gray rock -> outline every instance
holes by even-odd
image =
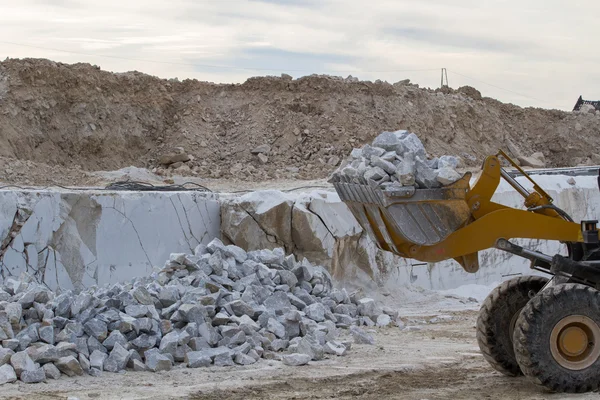
[[[330,341],[325,344],[324,348],[324,352],[328,354],[334,354],[332,355],[342,356],[346,355],[347,351],[348,351],[346,347],[340,342],[334,341]]]
[[[108,355],[100,351],[96,350],[91,354],[89,359],[91,368],[94,368],[99,370],[103,370],[104,364],[108,356]]]
[[[374,300],[370,298],[363,298],[358,301],[357,310],[359,315],[369,317],[376,320],[378,314],[380,314],[377,309],[377,306]]]
[[[276,272],[279,276],[282,284],[285,284],[292,288],[296,286],[298,282],[298,280],[295,274],[290,271],[284,270],[280,270]]]
[[[355,343],[359,344],[363,344],[374,345],[375,343],[375,339],[370,335],[361,329],[355,326],[350,327],[350,331],[354,339]]]
[[[97,319],[92,319],[84,324],[84,329],[85,333],[92,337],[93,337],[102,342],[106,339],[108,335],[107,324],[104,322]]]
[[[415,179],[420,188],[436,188],[440,187],[440,183],[437,180],[437,172],[429,167],[422,159],[416,157],[415,166],[416,170],[416,174]]]
[[[231,366],[235,365],[233,361],[231,353],[219,353],[221,354],[217,354],[214,358],[214,364],[217,366]]]
[[[5,306],[4,310],[8,318],[9,323],[14,327],[18,327],[20,323],[22,317],[23,311],[21,304],[17,303],[10,303]]]
[[[157,340],[158,340],[157,336],[144,333],[137,337],[137,338],[130,342],[132,346],[133,346],[138,349],[147,349],[156,346]],[[125,345],[121,343],[124,347],[125,347]]]
[[[115,344],[118,343],[122,346],[126,347],[128,343],[127,339],[120,331],[116,330],[111,332],[109,336],[106,338],[102,344],[105,348],[109,350],[109,351],[113,349]]]
[[[140,318],[145,317],[148,313],[148,307],[145,305],[132,304],[125,307],[125,313],[130,316],[134,318]]]
[[[163,336],[160,342],[159,349],[161,352],[166,353],[174,354],[176,350],[178,344],[179,338],[179,332],[173,331]]]
[[[0,385],[14,382],[17,380],[17,376],[13,368],[10,364],[5,364],[1,366],[0,367]]]
[[[459,161],[457,157],[446,155],[442,155],[439,159],[437,168],[441,169],[447,167],[454,169],[458,168],[459,164]]]
[[[173,287],[164,287],[160,292],[158,298],[161,303],[163,307],[168,307],[176,303],[180,298],[179,292],[177,288]],[[138,318],[140,317],[135,317]]]
[[[42,366],[44,372],[47,379],[53,379],[55,380],[60,378],[61,374],[60,370],[52,363],[47,363]]]
[[[295,354],[290,354],[282,356],[281,359],[284,365],[291,366],[300,366],[308,364],[311,360],[312,358],[309,354],[293,353]]]
[[[211,357],[207,355],[201,351],[193,351],[186,354],[184,362],[187,364],[188,368],[192,368],[207,367],[211,365],[212,361]]]
[[[55,363],[56,366],[61,372],[70,377],[75,376],[80,376],[84,374],[84,372],[81,366],[75,357],[71,356],[67,356],[59,359]]]
[[[147,367],[142,361],[135,359],[137,360],[133,360],[132,367],[133,370],[137,372],[140,372],[147,371]]]
[[[89,373],[90,369],[91,368],[89,359],[84,355],[83,354],[79,354],[78,356],[78,360],[80,365],[84,372]]]
[[[286,336],[286,329],[284,325],[275,319],[273,318],[269,318],[267,325],[267,330],[271,332],[276,335],[279,339],[285,338]]]
[[[461,178],[461,175],[453,169],[449,167],[444,167],[446,168],[442,168],[437,171],[437,181],[443,185],[449,185],[457,181]]]
[[[44,369],[43,370],[42,366],[31,371],[23,371],[20,376],[20,380],[25,383],[38,383],[42,382],[46,380],[46,375]]]
[[[14,369],[17,376],[20,376],[23,371],[32,371],[36,369],[35,363],[31,358],[27,352],[22,351],[16,353],[11,356],[10,361],[11,364]]]
[[[92,295],[88,293],[80,293],[74,300],[71,306],[71,315],[76,316],[80,314],[84,310],[90,307],[92,300]],[[64,315],[61,313],[57,313],[57,315]]]
[[[400,144],[403,146],[405,154],[407,152],[412,153],[416,156],[420,157],[422,160],[426,159],[426,152],[424,147],[417,135],[413,133],[408,133],[410,134],[404,135],[400,140]]]
[[[107,358],[104,363],[103,370],[110,372],[117,372],[123,370],[126,366],[130,356],[129,351],[122,346],[118,343],[115,343],[114,347]]]
[[[234,245],[229,245],[225,247],[224,251],[224,255],[228,257],[232,257],[239,263],[244,263],[247,259],[248,257],[246,251],[239,247]]]
[[[150,318],[140,318],[133,321],[133,326],[136,334],[146,333],[157,334],[160,329],[158,323]]]
[[[375,138],[372,144],[372,146],[376,147],[381,148],[387,151],[397,151],[398,146],[400,143],[399,137],[393,132],[383,132]]]
[[[325,320],[325,307],[320,303],[315,303],[308,306],[304,309],[304,311],[307,317],[317,322],[321,322]]]
[[[323,359],[324,355],[324,349],[313,336],[304,336],[298,343],[297,352],[300,353],[310,355],[311,359],[316,361]]]
[[[375,326],[375,322],[369,317],[365,316],[361,316],[360,318],[359,316],[359,325],[363,325],[369,327],[373,327]]]
[[[237,353],[234,358],[234,362],[239,365],[250,365],[256,363],[257,360],[250,356],[246,354],[241,353]]]
[[[306,308],[307,304],[303,301],[291,293],[286,293],[287,297],[291,304],[299,310],[303,310]]]
[[[133,296],[140,304],[145,305],[154,305],[154,300],[153,298],[148,291],[148,290],[141,286],[137,286],[131,293]]]
[[[267,310],[270,310],[276,312],[282,312],[287,309],[291,308],[291,304],[286,293],[282,292],[275,292],[264,301],[263,303]]]
[[[385,314],[382,314],[378,316],[376,322],[377,326],[381,327],[385,327],[391,324],[391,318],[390,316]]]
[[[362,156],[367,159],[370,160],[370,159],[373,155],[377,156],[381,156],[386,152],[385,149],[377,147],[373,147],[373,146],[366,144],[362,149]]]
[[[98,369],[94,368],[91,368],[88,372],[89,375],[95,377],[101,377],[102,375],[102,371]]]
[[[146,365],[150,371],[156,372],[163,371],[169,371],[172,367],[172,363],[170,359],[166,356],[162,354],[156,352],[149,355],[146,360]]]
[[[19,340],[17,339],[9,339],[5,340],[2,340],[2,347],[15,351],[18,349],[19,345]]]
[[[269,346],[271,350],[276,352],[284,350],[289,346],[289,340],[275,339],[277,340],[272,341]]]
[[[198,326],[198,331],[200,336],[206,340],[209,345],[213,346],[217,344],[221,338],[217,330],[213,327],[206,323],[205,323]]]
[[[88,349],[89,352],[94,352],[92,351],[98,350],[104,353],[108,353],[107,349],[95,338],[93,337],[89,337],[87,341]]]
[[[416,167],[415,162],[413,157],[407,155],[400,164],[396,167],[395,175],[401,185],[405,186],[415,186]]]
[[[381,158],[376,156],[372,156],[370,160],[371,163],[374,167],[378,167],[385,171],[387,174],[391,175],[395,173],[396,171],[396,166],[391,162],[384,160]]]
[[[247,315],[253,318],[256,313],[255,309],[247,303],[241,300],[236,300],[229,303],[227,306],[231,311],[232,314],[240,317],[243,315]]]
[[[54,344],[54,330],[53,326],[41,326],[38,330],[39,339],[49,344]]]
[[[14,351],[8,348],[0,348],[0,366],[10,362],[11,357],[16,353]]]
[[[388,174],[382,168],[378,167],[369,167],[363,176],[367,180],[379,181],[385,177],[388,177]]]

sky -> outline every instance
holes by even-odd
[[[0,0],[0,58],[46,58],[67,63],[88,62],[109,71],[120,72],[135,70],[165,78],[188,78],[223,83],[241,83],[251,76],[288,74],[297,77],[313,74],[350,75],[366,80],[380,79],[391,83],[406,79],[425,87],[440,87],[441,68],[447,68],[450,87],[474,86],[487,96],[518,105],[571,110],[580,94],[587,100],[600,100],[600,53],[597,39],[600,3],[590,0],[571,2],[560,0],[210,0]]]

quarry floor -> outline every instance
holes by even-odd
[[[162,373],[129,372],[121,374],[104,373],[101,378],[85,377],[67,378],[34,385],[19,383],[4,385],[0,394],[0,399],[36,399],[45,400],[66,399],[71,396],[81,399],[188,399],[192,400],[209,399],[221,400],[250,399],[428,399],[518,399],[523,400],[562,399],[598,399],[598,393],[578,395],[552,394],[532,384],[525,378],[507,378],[491,369],[479,353],[475,338],[475,325],[478,305],[472,303],[456,307],[441,309],[433,304],[424,308],[419,304],[402,310],[407,326],[420,327],[401,330],[395,327],[376,329],[376,346],[354,345],[347,356],[328,359],[301,367],[285,367],[280,362],[263,360],[253,366],[198,369],[177,369]],[[426,323],[436,315],[442,321],[435,323]]]

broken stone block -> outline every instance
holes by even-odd
[[[284,325],[275,319],[273,318],[269,318],[267,325],[267,330],[271,332],[276,335],[279,339],[285,338],[286,336],[286,329]]]
[[[385,327],[391,324],[391,318],[390,316],[385,314],[382,314],[377,317],[376,325],[380,327]]]
[[[14,351],[8,348],[0,348],[0,366],[10,362],[11,357],[16,353]]]
[[[211,365],[212,361],[211,357],[205,353],[201,351],[194,351],[186,353],[184,361],[187,364],[188,368],[192,368],[207,367]]]
[[[97,319],[92,319],[84,324],[83,328],[86,334],[97,339],[98,341],[102,342],[107,338],[108,332],[106,323]]]
[[[10,364],[5,364],[1,366],[0,367],[0,385],[14,382],[17,380],[17,376],[13,368]]]
[[[325,320],[325,310],[324,306],[320,303],[315,303],[308,306],[304,309],[304,311],[307,317],[317,322],[321,322]]]
[[[96,350],[91,353],[89,360],[91,367],[99,370],[103,370],[104,363],[108,355],[104,353],[97,350]]]
[[[250,356],[246,354],[241,353],[237,353],[234,358],[234,362],[239,365],[250,365],[256,363],[257,360]]]
[[[16,353],[11,356],[10,361],[11,364],[14,369],[17,376],[20,376],[23,371],[32,371],[36,369],[35,363],[31,358],[27,352],[22,351]]]
[[[70,377],[75,376],[80,376],[84,374],[84,372],[81,366],[75,357],[71,356],[67,356],[59,359],[55,362],[55,365],[61,372]]]
[[[103,366],[103,370],[110,372],[118,372],[125,369],[130,356],[129,351],[122,346],[118,343],[115,343],[114,347],[105,361]]]
[[[23,371],[20,376],[20,380],[25,383],[38,383],[42,382],[46,380],[46,375],[45,370],[41,367],[40,367],[30,371]]]
[[[365,173],[363,175],[366,180],[378,181],[384,178],[384,177],[388,177],[389,178],[388,174],[382,168],[378,167],[369,167]]]
[[[123,346],[126,347],[128,343],[127,339],[120,331],[116,330],[112,331],[108,337],[102,343],[103,346],[110,351],[111,350],[113,349],[115,344],[118,343]]]
[[[454,169],[458,168],[459,164],[459,161],[457,157],[446,155],[444,155],[439,158],[437,168],[441,169],[447,167]]]
[[[233,361],[231,353],[227,352],[229,353],[222,353],[215,355],[214,360],[214,365],[217,366],[231,366],[235,365]]]
[[[172,363],[170,359],[166,356],[157,352],[153,352],[147,357],[146,361],[146,365],[150,371],[156,372],[163,371],[169,371],[172,367]]]
[[[43,369],[45,373],[46,378],[49,379],[53,379],[55,380],[60,378],[61,373],[59,369],[52,363],[47,363],[42,366]]]
[[[415,180],[420,188],[428,188],[428,189],[440,187],[440,183],[437,180],[437,172],[429,167],[422,159],[417,157],[415,163],[416,173]]]
[[[328,354],[334,354],[332,355],[342,356],[346,355],[347,351],[348,351],[346,347],[340,342],[334,341],[330,341],[325,344],[324,348],[324,352]]]
[[[396,167],[392,162],[386,161],[381,158],[376,156],[372,156],[370,160],[371,164],[375,167],[379,167],[380,168],[388,174],[391,175],[395,173],[396,171]]]
[[[404,154],[411,153],[420,158],[424,160],[426,159],[426,152],[424,147],[421,141],[416,134],[412,133],[408,133],[400,139],[400,143],[404,149]]]
[[[445,185],[449,185],[457,181],[461,178],[460,174],[453,169],[448,167],[446,167],[438,170],[437,178],[436,178],[438,182],[445,186]]]
[[[141,318],[146,316],[148,312],[148,307],[144,305],[132,304],[125,307],[125,313],[130,316],[134,318]]]
[[[40,326],[38,330],[39,339],[49,344],[54,344],[54,327],[52,326]]]
[[[307,354],[293,353],[295,354],[290,354],[282,356],[281,360],[284,365],[291,366],[300,366],[308,364],[311,360],[313,358],[309,355]]]
[[[133,360],[132,367],[133,370],[137,372],[142,372],[147,370],[147,366],[141,361],[136,359],[137,360]]]
[[[311,359],[316,361],[323,359],[324,353],[323,348],[313,336],[304,336],[298,343],[297,352],[300,353],[310,355]]]
[[[395,173],[394,173],[400,184],[404,186],[412,186],[416,183],[415,178],[416,173],[415,168],[415,163],[411,156],[407,155],[401,163],[397,167]]]
[[[363,330],[355,326],[350,327],[350,331],[354,339],[355,343],[360,344],[364,344],[373,345],[375,344],[375,340],[372,336],[368,334]]]

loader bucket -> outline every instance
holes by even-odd
[[[415,245],[420,246],[431,246],[443,241],[452,233],[468,223],[471,216],[465,197],[469,189],[470,173],[466,173],[460,180],[449,186],[437,189],[416,189],[410,185],[393,191],[383,190],[372,181],[367,181],[363,178],[348,178],[338,175],[332,177],[332,182],[342,201],[346,203],[361,226],[376,242],[379,248],[392,252],[404,257],[410,257],[410,248]]]

